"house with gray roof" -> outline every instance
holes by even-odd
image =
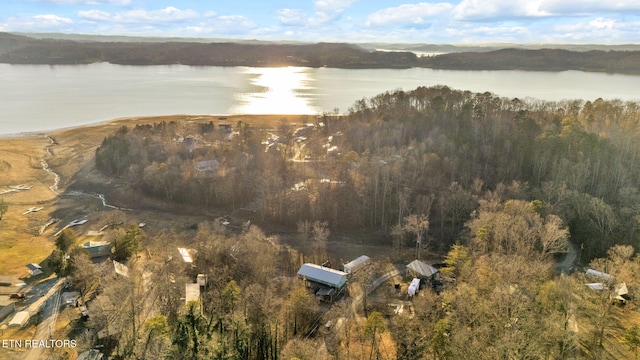
[[[316,296],[319,300],[330,302],[343,291],[347,281],[347,273],[337,270],[319,265],[307,263],[302,265],[302,266],[297,273],[300,278],[304,279],[307,287],[314,289]]]

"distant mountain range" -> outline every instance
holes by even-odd
[[[422,67],[440,69],[473,70],[510,70],[555,71],[573,70],[635,74],[640,74],[640,45],[548,45],[494,44],[479,46],[460,46],[456,45],[367,43],[356,44],[334,43],[269,42],[253,40],[206,39],[198,38],[159,38],[65,34],[23,34],[0,33],[0,62],[14,64],[85,64],[99,62],[132,65],[156,65],[177,64],[207,66],[295,66],[349,68],[399,68]],[[424,53],[440,55],[428,56],[417,56]]]

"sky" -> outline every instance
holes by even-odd
[[[376,42],[454,44],[522,43],[533,44],[640,44],[640,0],[439,0],[416,2],[408,0],[112,0],[0,0],[0,32],[46,32],[109,35],[221,38],[271,40],[289,40],[309,42]]]

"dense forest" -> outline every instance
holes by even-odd
[[[99,341],[113,358],[234,359],[617,359],[637,353],[640,336],[637,300],[640,295],[640,258],[636,255],[640,223],[640,171],[636,165],[640,154],[640,108],[636,102],[576,100],[557,102],[500,98],[492,94],[460,91],[441,86],[385,93],[356,102],[346,115],[325,114],[294,125],[283,118],[277,126],[259,127],[240,122],[230,125],[225,117],[209,121],[162,122],[121,128],[105,138],[96,151],[95,165],[113,187],[113,200],[118,191],[133,199],[142,194],[170,211],[182,207],[208,214],[228,213],[187,229],[167,226],[150,236],[125,218],[132,212],[110,211],[100,221],[109,228],[107,237],[113,244],[112,257],[130,267],[127,279],[108,271],[108,265],[92,266],[85,253],[67,245],[74,234],[62,233],[51,261],[59,273],[68,273],[84,294],[98,294],[89,327],[111,329],[113,335]],[[345,296],[332,305],[320,304],[294,274],[304,262],[341,264],[333,249],[347,232],[365,234],[357,239],[365,245],[376,244],[387,252],[349,279]],[[375,280],[420,256],[441,260],[439,280],[412,298]],[[184,303],[184,287],[201,274],[211,274],[198,302]],[[193,263],[187,264],[176,258],[175,247],[192,248]],[[409,309],[404,315],[388,310],[399,301]],[[583,272],[589,267],[608,274],[591,278]],[[97,340],[80,337],[79,344],[88,346]]]
[[[370,51],[356,45],[336,43],[300,44],[284,44],[268,43],[258,44],[223,42],[208,43],[179,41],[169,42],[110,42],[78,41],[55,39],[38,39],[0,32],[0,62],[15,64],[86,64],[100,62],[130,65],[160,65],[177,64],[201,66],[289,66],[355,68],[399,68],[422,67],[441,69],[490,70],[514,70],[558,71],[571,70],[634,74],[640,74],[640,51],[607,51],[603,50],[575,51],[556,49],[508,49],[489,51],[458,52],[428,57],[419,57],[409,51]]]

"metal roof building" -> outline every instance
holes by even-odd
[[[429,277],[439,272],[439,270],[430,265],[418,260],[415,260],[406,266],[410,269],[422,276]]]
[[[111,243],[107,241],[89,241],[84,243],[80,246],[88,251],[90,257],[93,258],[107,256],[111,255]]]
[[[302,265],[297,274],[306,278],[306,280],[338,289],[342,288],[347,283],[347,274],[344,272],[314,264],[308,263]]]
[[[42,269],[40,265],[33,263],[31,263],[25,266],[29,269],[30,274],[33,276],[39,275],[43,273]]]
[[[349,274],[353,272],[359,268],[365,265],[370,259],[367,255],[362,255],[356,259],[351,261],[348,263],[343,265],[343,269],[345,273]]]

